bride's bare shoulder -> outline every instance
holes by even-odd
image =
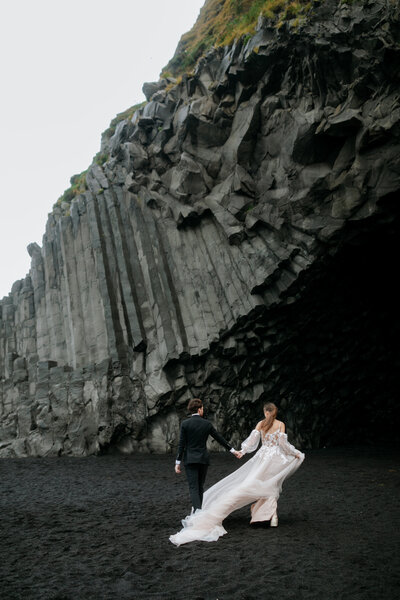
[[[258,432],[259,430],[260,432],[261,428],[263,421],[259,421],[256,426],[255,428]]]
[[[285,423],[281,421],[276,420],[278,421],[277,422],[279,426],[281,432],[285,432]]]

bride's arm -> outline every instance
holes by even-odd
[[[298,450],[291,444],[288,442],[287,435],[286,433],[281,432],[279,436],[279,445],[285,454],[296,457],[296,458],[301,459],[299,458],[304,459],[304,454]]]
[[[256,450],[258,446],[260,439],[260,432],[256,427],[250,434],[242,443],[240,451],[240,453],[242,456],[247,453],[250,453]]]

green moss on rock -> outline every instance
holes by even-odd
[[[214,46],[223,46],[231,44],[234,40],[243,36],[249,36],[254,35],[259,17],[263,16],[272,20],[278,25],[285,21],[305,16],[313,4],[308,0],[206,0],[206,1],[193,28],[182,36],[174,56],[163,70],[161,76],[167,73],[171,74],[175,77],[192,69],[199,58]]]
[[[81,173],[73,175],[70,179],[71,186],[63,192],[53,207],[59,206],[63,203],[71,204],[72,200],[79,195],[83,193],[88,189],[86,180],[87,169]]]

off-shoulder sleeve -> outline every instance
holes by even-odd
[[[279,436],[279,445],[285,454],[293,456],[298,456],[298,455],[304,458],[304,454],[299,451],[293,445],[288,442],[287,435],[286,433],[281,433]]]
[[[255,451],[259,443],[260,439],[260,432],[257,430],[253,430],[248,437],[242,443],[240,452],[244,454],[249,453]]]

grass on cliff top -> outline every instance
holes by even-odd
[[[102,134],[109,139],[115,132],[118,123],[125,119],[128,120],[132,119],[134,113],[145,105],[146,101],[136,104],[126,110],[122,112],[117,114],[115,118],[111,122],[109,128]]]
[[[72,200],[77,196],[83,193],[87,190],[86,178],[87,170],[86,170],[79,174],[73,175],[70,179],[71,186],[66,190],[62,194],[54,205],[54,208],[61,205],[62,203],[71,204]]]
[[[321,2],[325,0],[206,0],[197,20],[191,30],[182,36],[174,56],[164,68],[161,73],[161,77],[175,77],[178,84],[183,74],[191,72],[200,57],[213,47],[225,46],[231,44],[237,39],[243,36],[252,36],[255,32],[260,15],[270,20],[279,29],[285,21],[294,20],[294,25],[298,25],[304,21],[312,7],[313,2]],[[60,197],[53,207],[59,206],[63,203],[70,204],[75,197],[87,190],[86,178],[87,170],[79,174],[72,176],[70,180],[71,185]],[[106,139],[110,139],[114,133],[119,122],[131,119],[136,111],[145,105],[146,101],[135,105],[116,115],[103,135]],[[102,166],[108,159],[108,155],[100,152],[93,157],[93,162]],[[364,0],[336,0],[342,4],[350,4],[359,2]],[[390,0],[393,4],[399,0]]]
[[[206,0],[206,1],[193,28],[182,36],[174,56],[162,72],[162,76],[171,75],[175,76],[189,71],[194,67],[198,59],[212,47],[229,45],[236,39],[246,35],[250,36],[255,33],[256,26],[260,15],[274,20],[278,28],[284,21],[305,16],[311,7],[311,2],[307,0]]]
[[[54,205],[54,207],[59,206],[63,203],[70,204],[74,198],[83,193],[88,189],[86,181],[87,169],[81,173],[74,175],[70,178],[70,187],[63,192]],[[119,122],[125,119],[131,119],[133,115],[136,111],[144,106],[146,102],[137,104],[118,114],[116,116],[111,122],[109,127],[103,134],[108,140],[115,132],[115,130]],[[108,160],[109,156],[99,151],[93,158],[93,162],[101,166]]]

